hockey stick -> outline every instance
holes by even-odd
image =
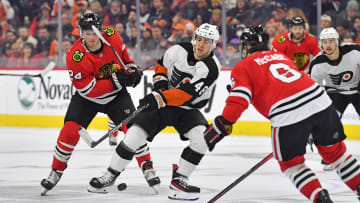
[[[273,154],[271,153],[269,154],[254,166],[244,174],[238,178],[228,186],[215,196],[211,199],[207,202],[209,203],[212,203],[216,201],[226,193],[230,190],[247,177],[252,173],[255,171],[273,157]]]
[[[326,92],[330,94],[333,93],[338,93],[350,91],[356,90],[360,90],[359,89],[358,87],[347,88],[341,89],[333,87],[326,86],[322,86],[325,88]]]
[[[133,112],[127,117],[119,124],[111,130],[97,140],[95,141],[93,140],[86,129],[81,127],[78,132],[79,132],[81,138],[92,148],[96,147],[99,144],[108,137],[116,131],[120,129],[124,124],[131,120],[136,116],[143,110],[149,106],[140,106],[138,109]]]
[[[52,70],[55,66],[56,65],[55,62],[51,61],[40,73],[34,75],[26,74],[18,74],[14,73],[16,74],[10,73],[0,73],[0,76],[21,76],[19,77],[23,76],[36,77],[40,77],[41,81],[41,82],[45,88],[45,85],[44,76]]]

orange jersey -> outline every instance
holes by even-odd
[[[304,72],[298,70],[290,59],[281,53],[273,51],[262,51],[254,54],[237,63],[231,73],[232,87],[229,96],[226,101],[226,105],[223,111],[223,115],[225,119],[231,122],[236,122],[246,108],[247,109],[250,103],[265,117],[270,119],[273,127],[283,126],[295,123],[301,121],[314,114],[328,107],[332,102],[321,87]]]
[[[293,42],[291,39],[291,32],[287,32],[279,35],[275,37],[272,43],[273,47],[273,49],[282,53],[291,58],[299,70],[306,70],[309,65],[310,58],[310,54],[313,56],[315,56],[321,51],[318,45],[316,37],[311,34],[305,33],[304,32],[305,37],[304,38],[301,42],[297,43]]]
[[[103,75],[111,70],[113,64],[120,64],[119,60],[116,57],[109,45],[103,44],[103,48],[95,53],[88,50],[84,44],[83,39],[79,38],[75,43],[67,55],[66,61],[71,81],[78,92],[81,96],[93,102],[101,104],[106,104],[115,98],[117,93],[124,87],[114,90],[111,80],[107,77],[97,77],[95,76]],[[111,44],[125,64],[134,61],[129,56],[126,47],[117,32],[112,28],[104,28],[103,37]]]

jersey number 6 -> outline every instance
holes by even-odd
[[[271,64],[269,67],[270,72],[274,78],[275,78],[285,83],[290,83],[295,81],[301,78],[301,73],[300,73],[295,70],[291,68],[287,65],[282,63],[279,63],[275,64]]]

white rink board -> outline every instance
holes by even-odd
[[[29,80],[22,77],[1,76],[0,85],[0,90],[2,93],[2,98],[6,98],[0,100],[0,114],[17,115],[56,115],[61,116],[65,115],[68,104],[69,104],[71,93],[75,90],[71,85],[67,70],[54,70],[44,77],[45,86],[42,85],[39,77],[33,77]],[[228,93],[225,86],[230,83],[230,71],[221,71],[214,93],[209,104],[202,109],[206,118],[210,120],[222,113]],[[128,88],[136,107],[139,100],[151,91],[153,71],[145,71],[141,83],[135,88]],[[249,121],[268,121],[264,117],[257,112],[251,104],[249,109],[245,111],[240,120]],[[349,106],[344,115],[343,124],[360,124],[360,119],[352,106]],[[20,73],[37,74],[39,71],[10,70],[8,71],[0,70],[0,73]],[[23,106],[25,102],[29,105],[27,107]]]

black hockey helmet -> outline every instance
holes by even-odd
[[[297,17],[293,17],[290,22],[290,28],[293,26],[301,26],[305,27],[305,22],[303,18],[299,16]]]
[[[242,51],[246,48],[248,53],[252,53],[258,51],[268,50],[268,43],[269,37],[268,33],[265,32],[261,24],[257,26],[250,26],[245,28],[240,38],[241,43],[242,47]]]
[[[90,27],[93,25],[101,31],[102,29],[102,21],[96,14],[92,13],[86,13],[82,15],[79,20],[79,26],[81,31],[85,30],[89,30],[93,29]]]

